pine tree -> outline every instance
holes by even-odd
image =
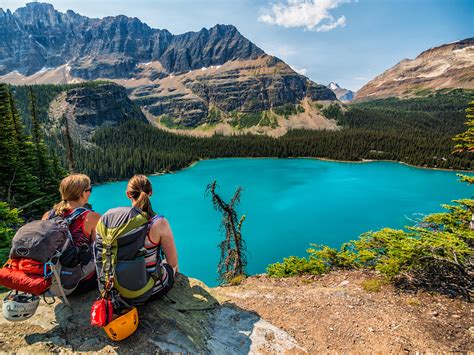
[[[46,147],[43,140],[42,128],[37,115],[36,98],[32,87],[29,87],[29,103],[30,115],[32,126],[32,139],[35,149],[36,169],[35,173],[40,179],[42,181],[46,182],[48,177],[48,170],[47,154]]]
[[[72,138],[70,132],[69,127],[69,123],[67,118],[65,114],[62,118],[62,119],[64,126],[65,140],[66,142],[67,158],[69,170],[69,173],[74,173],[76,170],[76,166],[74,156],[74,146]]]
[[[455,146],[453,153],[460,153],[465,152],[474,153],[474,101],[471,101],[468,106],[466,110],[466,115],[467,121],[465,124],[469,127],[466,131],[455,136],[453,140],[459,142]],[[460,175],[461,181],[470,184],[474,184],[474,176]],[[473,222],[474,220],[474,214],[473,215]],[[474,208],[472,212],[474,213]],[[474,225],[472,227],[474,230]]]
[[[11,185],[15,178],[17,165],[18,151],[15,138],[16,134],[12,115],[9,108],[9,94],[7,86],[4,84],[0,84],[0,199],[8,201],[11,199]]]
[[[33,145],[24,131],[24,127],[22,123],[13,99],[13,95],[9,91],[8,95],[9,101],[9,110],[12,118],[15,131],[15,143],[18,153],[15,177],[11,185],[11,192],[9,201],[11,205],[19,207],[31,202],[31,201],[40,197],[39,179],[33,175],[34,162],[33,153],[34,149]]]

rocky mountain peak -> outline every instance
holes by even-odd
[[[44,25],[57,25],[60,21],[60,13],[55,10],[51,4],[45,3],[31,2],[33,3],[27,3],[25,7],[18,8],[14,13],[14,16],[21,20],[23,24],[27,25],[31,25],[39,22]]]
[[[327,86],[336,96],[338,100],[345,102],[350,101],[352,100],[354,96],[354,92],[348,89],[342,88],[336,83],[334,82],[330,82]]]
[[[356,99],[361,100],[375,99],[389,97],[406,97],[415,96],[435,90],[450,88],[474,89],[474,37],[434,47],[426,50],[421,53],[414,59],[404,59],[375,78],[368,83],[358,91]]]
[[[0,26],[4,40],[0,47],[0,76],[16,70],[23,74],[30,75],[44,68],[50,68],[69,63],[72,72],[75,76],[85,79],[108,78],[128,78],[137,64],[154,61],[159,61],[168,73],[177,73],[214,65],[219,65],[230,60],[241,60],[254,59],[264,55],[263,51],[239,33],[235,26],[219,24],[209,29],[175,35],[166,30],[154,29],[136,18],[131,18],[123,15],[106,17],[102,19],[92,19],[78,14],[70,10],[65,13],[55,10],[51,4],[34,2],[14,11],[13,18],[0,12]]]
[[[336,83],[333,82],[329,83],[327,87],[332,90],[335,90],[340,88],[340,86]]]

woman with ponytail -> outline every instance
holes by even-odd
[[[78,216],[71,221],[69,228],[73,241],[74,248],[68,248],[67,252],[63,253],[61,264],[70,264],[65,266],[80,262],[82,266],[82,271],[81,280],[75,290],[87,290],[96,287],[95,272],[94,264],[92,258],[92,244],[95,238],[95,229],[100,215],[86,208],[85,207],[90,197],[92,190],[90,178],[86,175],[82,174],[71,174],[63,179],[60,184],[59,189],[61,196],[61,201],[54,205],[53,209],[45,213],[42,218],[44,220],[60,217],[66,218],[75,211],[78,212]]]
[[[152,194],[152,187],[151,183],[147,177],[143,175],[135,175],[129,181],[127,186],[126,195],[131,201],[133,206],[142,211],[150,221],[149,230],[144,246],[146,250],[145,259],[147,271],[153,274],[158,269],[162,275],[161,280],[158,280],[153,290],[150,300],[159,298],[170,290],[174,281],[174,276],[178,269],[178,261],[176,248],[172,231],[168,222],[163,216],[156,214],[153,210],[150,198]],[[160,257],[164,253],[164,258]]]

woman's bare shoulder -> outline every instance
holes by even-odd
[[[159,217],[154,223],[152,229],[163,230],[161,229],[169,228],[170,226],[168,220],[164,217]]]
[[[93,211],[92,211],[87,214],[86,219],[87,222],[96,223],[98,222],[101,216],[101,215]]]

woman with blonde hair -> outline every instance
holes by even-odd
[[[154,273],[158,268],[159,274],[163,276],[156,283],[149,300],[160,298],[170,290],[174,282],[174,276],[178,269],[178,258],[173,234],[170,226],[167,220],[164,216],[156,214],[153,210],[150,198],[153,192],[150,180],[145,175],[135,175],[129,180],[126,191],[126,195],[130,199],[133,206],[139,209],[146,215],[150,222],[144,247],[146,250],[145,256],[146,268],[149,273]]]
[[[169,223],[162,215],[158,215],[154,212],[150,199],[153,191],[151,183],[145,175],[135,175],[129,180],[126,191],[126,195],[131,201],[132,207],[119,207],[113,208],[104,213],[97,224],[96,233],[96,241],[93,246],[100,292],[113,298],[117,295],[109,290],[115,289],[126,303],[133,305],[143,304],[166,294],[173,287],[175,274],[178,268],[178,259],[173,235]]]
[[[95,239],[95,229],[100,216],[99,214],[85,207],[89,199],[92,192],[92,188],[90,179],[87,175],[81,174],[71,174],[63,179],[60,184],[59,189],[62,201],[54,205],[53,209],[45,213],[42,218],[43,220],[52,219],[56,217],[71,218],[69,228],[72,238],[73,245],[66,250],[60,258],[60,262],[63,267],[75,268],[82,275],[73,275],[75,280],[80,280],[76,287],[72,289],[77,291],[93,289],[97,284],[95,278],[95,270],[92,258],[92,245]]]

